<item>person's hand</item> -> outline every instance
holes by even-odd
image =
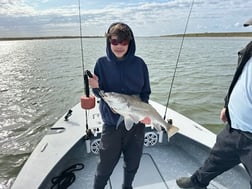
[[[140,121],[141,123],[146,124],[150,124],[151,123],[151,119],[149,117],[145,117],[144,119]]]
[[[225,124],[227,120],[225,112],[226,112],[226,108],[223,108],[221,111],[220,116],[220,120],[222,120]]]
[[[98,79],[98,78],[94,73],[92,78],[89,78],[89,84],[91,88],[99,88]]]

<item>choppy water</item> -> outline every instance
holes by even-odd
[[[52,126],[54,122],[75,104],[79,102],[80,97],[83,93],[83,82],[80,43],[80,39],[64,39],[60,40],[38,40],[16,41],[0,41],[0,108],[1,112],[0,119],[0,189],[9,188],[23,164],[38,142],[46,133],[46,129]],[[219,112],[223,105],[223,99],[233,75],[237,60],[237,52],[249,42],[250,38],[186,38],[181,53],[169,103],[170,107],[217,133],[224,126],[219,120]],[[182,38],[157,38],[136,38],[137,54],[143,58],[147,64],[149,69],[152,91],[151,99],[166,105],[168,95]],[[92,70],[97,58],[105,54],[105,39],[84,39],[84,68]]]

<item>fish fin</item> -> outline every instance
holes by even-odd
[[[131,118],[127,117],[124,117],[124,121],[126,130],[130,131],[129,130],[133,127],[134,124],[134,122]]]
[[[175,126],[171,125],[170,125],[167,131],[168,138],[168,142],[170,138],[178,132],[179,128]]]

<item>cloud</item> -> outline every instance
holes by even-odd
[[[107,28],[112,22],[121,21],[128,23],[133,29],[135,34],[144,36],[149,35],[161,35],[168,34],[183,33],[192,1],[190,0],[182,0],[136,1],[118,1],[114,2],[110,1],[92,0],[82,4],[81,14],[83,31],[83,35],[103,35]],[[68,1],[43,0],[39,1],[27,0],[2,0],[0,3],[0,28],[1,30],[0,37],[9,36],[36,36],[69,35],[79,35],[79,25],[78,2]],[[209,1],[201,0],[195,0],[188,25],[187,32],[216,32],[239,31],[243,31],[242,23],[251,16],[252,1],[242,0],[213,0]]]

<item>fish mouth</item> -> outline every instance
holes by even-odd
[[[104,98],[108,96],[104,93],[105,92],[101,90],[100,92],[99,90],[99,95],[103,98]]]

